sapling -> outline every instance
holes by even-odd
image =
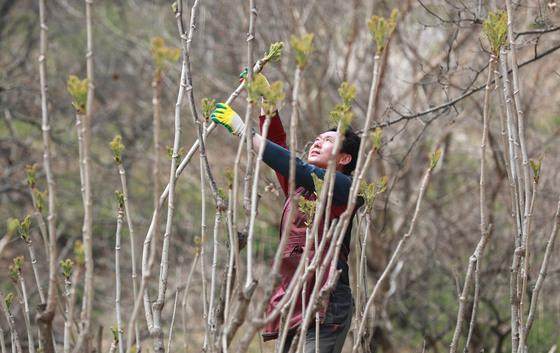
[[[120,135],[116,135],[110,143],[110,147],[113,154],[113,158],[116,163],[120,178],[122,191],[117,196],[120,213],[120,206],[122,200],[122,208],[126,215],[126,219],[130,237],[132,273],[131,273],[133,289],[133,298],[136,299],[139,294],[138,291],[137,280],[135,248],[135,236],[130,207],[128,200],[128,190],[126,176],[126,172],[123,165],[122,153],[125,147],[122,143],[122,138]],[[139,328],[137,322],[131,318],[131,322],[134,326],[134,335],[137,351],[139,348]],[[129,335],[128,343],[132,343],[132,335]],[[119,344],[124,344],[122,339]],[[119,330],[122,330],[122,326],[119,326]]]
[[[82,233],[85,255],[85,272],[84,295],[82,306],[80,329],[79,337],[73,352],[78,353],[82,347],[89,339],[90,318],[93,295],[93,258],[91,250],[92,242],[92,202],[90,174],[89,140],[88,121],[89,116],[87,112],[89,92],[91,88],[89,79],[80,80],[77,76],[71,75],[68,77],[67,89],[73,100],[72,104],[75,110],[76,116],[76,126],[78,139],[79,153],[80,176],[83,206],[84,206],[84,218],[83,222]]]
[[[490,232],[491,225],[488,222],[488,207],[486,199],[486,146],[488,138],[489,128],[489,103],[492,78],[494,71],[494,66],[499,55],[501,49],[505,44],[507,27],[506,26],[507,16],[502,10],[501,12],[489,13],[487,18],[483,24],[483,33],[490,46],[491,52],[488,64],[488,71],[485,90],[483,108],[483,124],[480,151],[480,223],[480,230],[481,236],[474,252],[470,257],[462,292],[459,297],[459,305],[455,330],[450,347],[450,353],[456,352],[460,333],[463,325],[465,310],[465,305],[473,277],[474,275],[474,297],[468,334],[464,350],[468,350],[473,331],[476,321],[476,313],[478,305],[479,285],[479,276],[480,260],[483,254]]]
[[[442,149],[437,149],[430,157],[430,163],[423,176],[418,193],[415,210],[411,219],[408,231],[405,233],[399,241],[387,265],[378,280],[374,288],[367,301],[364,311],[364,313],[367,313],[371,305],[375,305],[375,300],[383,283],[399,260],[405,247],[412,237],[420,209],[421,204],[432,173],[441,157],[442,153]],[[365,326],[367,315],[363,315],[360,321],[359,327],[352,350],[352,353],[356,351],[360,343],[364,333]]]
[[[48,232],[47,227],[42,214],[45,205],[46,191],[41,192],[37,187],[36,182],[36,171],[37,167],[36,163],[31,165],[26,165],[25,169],[27,182],[31,192],[32,202],[34,210],[33,215],[36,221],[39,226],[41,238],[42,238],[44,247],[48,258]]]
[[[63,353],[70,353],[70,337],[72,322],[72,312],[73,304],[70,299],[71,299],[72,288],[73,286],[72,279],[74,267],[74,262],[70,259],[60,260],[59,265],[61,269],[64,280],[64,296],[66,300],[65,307],[64,335],[63,348]]]
[[[11,335],[12,352],[19,353],[23,353],[20,340],[16,329],[15,322],[13,315],[10,310],[14,297],[13,293],[8,293],[5,297],[2,291],[0,291],[0,307],[7,320]]]
[[[30,353],[35,353],[35,347],[31,324],[29,317],[29,307],[26,288],[24,279],[22,275],[22,270],[24,262],[24,256],[17,256],[9,266],[8,271],[10,279],[12,280],[16,288],[16,292],[19,300],[22,305],[23,303],[24,310],[23,314],[27,333],[28,341],[28,348]],[[26,217],[27,221],[30,218]]]
[[[40,345],[45,353],[54,353],[55,349],[53,340],[52,327],[52,323],[55,315],[56,299],[57,295],[56,290],[56,258],[57,232],[56,221],[57,216],[56,209],[56,194],[54,177],[51,168],[51,149],[50,124],[48,111],[47,80],[47,64],[48,28],[46,20],[46,7],[45,0],[38,0],[39,4],[40,44],[38,61],[39,69],[39,77],[41,97],[41,125],[43,144],[43,166],[45,173],[47,184],[48,208],[47,222],[48,224],[48,257],[49,279],[46,306],[43,304],[37,314],[37,321],[39,325],[40,337]]]

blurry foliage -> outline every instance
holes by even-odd
[[[113,154],[113,158],[118,164],[122,163],[122,151],[123,151],[125,147],[122,143],[122,139],[121,135],[116,135],[112,140],[110,143],[110,147]]]
[[[313,45],[314,33],[309,33],[303,35],[300,37],[293,35],[291,36],[290,43],[295,53],[295,58],[296,64],[298,68],[303,69],[306,65],[309,59],[309,57],[315,49]]]
[[[115,191],[115,196],[117,203],[117,207],[120,209],[124,209],[124,193],[120,191]]]
[[[174,62],[178,61],[181,55],[181,52],[179,48],[169,47],[165,46],[165,40],[161,37],[153,37],[151,40],[151,46],[150,50],[152,55],[152,57],[156,70],[154,76],[156,80],[159,80],[167,62]]]
[[[67,89],[73,100],[72,104],[75,109],[77,113],[85,113],[86,111],[87,95],[89,87],[88,79],[80,80],[76,75],[69,75],[67,83]]]
[[[385,18],[380,16],[373,16],[369,19],[367,24],[376,44],[378,54],[382,54],[384,51],[393,32],[397,25],[398,11],[397,9],[393,9],[389,18]]]
[[[21,274],[22,269],[24,261],[24,257],[22,256],[17,256],[12,260],[12,264],[9,265],[8,270],[9,275],[10,279],[14,282],[17,282],[18,279]]]
[[[85,254],[83,245],[82,241],[78,240],[74,242],[74,254],[75,264],[80,267],[84,266],[85,260]]]
[[[15,295],[11,292],[9,292],[4,298],[6,306],[7,306],[8,310],[10,310],[13,302],[14,296]]]
[[[304,222],[307,227],[311,226],[313,222],[313,218],[315,213],[316,207],[316,201],[314,200],[309,200],[304,197],[300,197],[297,204],[298,206],[299,211],[304,215],[306,219]]]
[[[344,134],[347,129],[350,125],[352,121],[353,117],[352,108],[352,103],[355,97],[356,93],[356,87],[348,82],[343,82],[338,90],[339,95],[342,100],[342,103],[336,105],[333,110],[329,114],[330,120],[332,124],[337,125],[340,123],[341,129],[341,133]]]

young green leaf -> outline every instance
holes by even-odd
[[[491,48],[492,53],[498,58],[500,50],[506,43],[507,37],[507,23],[508,19],[506,11],[489,12],[487,18],[483,24],[483,32],[489,43]]]
[[[115,193],[115,197],[117,201],[117,204],[119,209],[124,209],[124,193],[120,191],[116,190]]]
[[[270,61],[275,62],[279,60],[281,55],[284,44],[283,42],[274,42],[276,43],[272,43],[268,51],[263,58],[263,61],[267,62]]]
[[[61,268],[63,276],[67,282],[68,281],[69,281],[72,274],[74,263],[71,259],[60,260],[59,264]]]
[[[27,182],[30,188],[34,189],[36,182],[36,164],[31,164],[33,165],[27,165],[26,164],[25,169],[27,180]]]
[[[74,245],[74,252],[75,264],[80,267],[84,266],[85,260],[85,253],[82,241],[78,240],[77,240]]]
[[[542,156],[537,160],[530,160],[530,165],[533,172],[533,179],[536,185],[537,184],[538,184],[540,177],[541,169],[542,165],[542,161],[543,157]]]
[[[30,238],[30,228],[31,220],[29,216],[26,216],[23,220],[19,222],[17,228],[18,234],[26,243],[29,242]]]
[[[151,52],[153,61],[156,68],[156,75],[161,75],[161,73],[165,67],[166,62],[175,62],[180,59],[181,53],[180,49],[172,47],[166,47],[163,37],[153,37],[151,41]]]
[[[433,170],[436,166],[440,158],[441,158],[442,152],[441,148],[438,148],[430,157],[430,169]]]
[[[207,122],[210,118],[211,114],[215,108],[215,99],[203,98],[201,104],[202,102],[202,115],[203,117]]]
[[[305,219],[306,218],[304,222],[307,227],[309,227],[312,225],[313,219],[315,213],[316,205],[316,201],[306,199],[302,196],[298,201],[298,208],[303,215],[305,215]]]
[[[18,256],[13,259],[13,260],[11,265],[9,265],[8,270],[10,279],[14,282],[17,282],[18,278],[21,274],[22,269],[24,260],[24,256]]]
[[[6,228],[7,228],[6,235],[10,237],[14,235],[14,234],[17,230],[19,225],[19,220],[15,218],[8,218]]]
[[[292,34],[290,41],[291,45],[294,50],[295,54],[295,58],[296,64],[298,68],[303,69],[307,63],[310,56],[315,49],[313,45],[314,33],[303,34],[300,38]]]
[[[382,54],[386,47],[391,35],[396,27],[397,23],[398,14],[398,10],[393,9],[389,18],[387,19],[383,17],[379,16],[373,16],[369,19],[368,23],[368,27],[374,38],[376,44],[378,54]]]
[[[121,135],[115,135],[115,136],[110,143],[110,147],[113,154],[113,157],[116,162],[120,164],[122,161],[122,151],[123,151],[125,147],[122,143],[122,139]]]
[[[8,310],[10,309],[13,302],[14,296],[15,295],[11,292],[9,292],[4,298],[6,306],[8,309]]]
[[[89,89],[89,81],[86,79],[80,80],[76,75],[70,75],[67,82],[67,90],[70,94],[73,99],[72,105],[75,109],[77,113],[84,114],[86,111],[87,94]]]
[[[381,128],[376,128],[372,134],[371,135],[372,147],[374,151],[374,152],[378,152],[381,148],[382,142],[383,132]]]

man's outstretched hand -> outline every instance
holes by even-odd
[[[223,126],[231,133],[237,136],[242,136],[245,131],[245,125],[243,121],[240,117],[228,104],[224,103],[217,103],[214,110],[210,116],[212,121]]]

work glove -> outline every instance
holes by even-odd
[[[216,103],[216,109],[212,112],[211,117],[212,121],[223,126],[231,133],[237,136],[243,136],[246,127],[243,121],[240,117],[228,104],[224,103]]]

